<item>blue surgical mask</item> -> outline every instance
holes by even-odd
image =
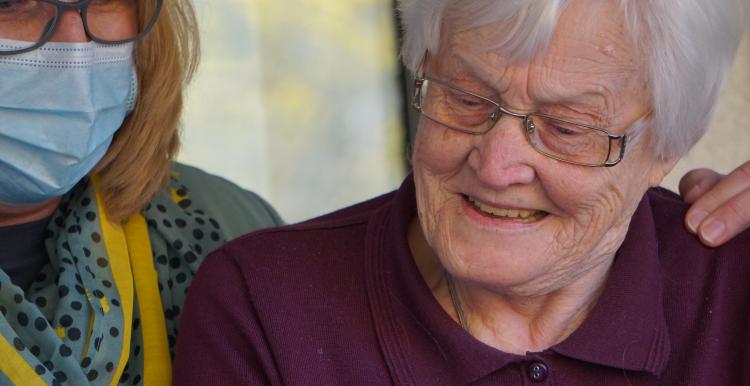
[[[94,168],[107,152],[114,135],[134,106],[137,93],[137,84],[133,58],[133,43],[110,46],[92,43],[48,43],[36,50],[18,55],[0,56],[0,203],[18,206],[39,203],[66,193]],[[11,47],[29,45],[0,39],[0,45]]]

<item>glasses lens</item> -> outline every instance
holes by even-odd
[[[6,41],[0,41],[0,51],[8,52],[25,49],[35,45],[40,41],[51,26],[55,17],[56,9],[54,5],[40,1],[30,0],[0,0],[0,38]]]
[[[602,165],[607,162],[610,154],[610,142],[609,137],[605,132],[547,117],[532,115],[527,124],[527,131],[531,144],[539,151],[552,157],[572,162],[589,165]]]
[[[116,42],[132,40],[141,37],[155,23],[158,16],[158,0],[92,0],[89,4],[86,15],[87,23],[90,34],[98,40],[108,42]]]
[[[425,80],[422,86],[420,95],[418,96],[422,114],[435,121],[451,128],[466,132],[477,133],[485,133],[495,121],[490,120],[491,115],[497,111],[497,106],[490,102],[475,95],[448,86],[435,81]]]

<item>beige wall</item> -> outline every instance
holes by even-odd
[[[404,176],[403,144],[405,135],[401,126],[396,31],[390,2],[379,0],[297,0],[293,1],[261,0],[194,0],[197,7],[203,43],[201,68],[190,90],[184,123],[183,149],[179,160],[226,178],[261,195],[271,203],[288,223],[305,219],[370,198],[396,188]]]
[[[699,167],[708,167],[724,173],[728,173],[741,163],[750,159],[750,35],[746,35],[742,44],[720,100],[712,125],[705,136],[692,150],[687,156],[682,159],[664,181],[663,185],[676,191],[679,179],[686,171]]]

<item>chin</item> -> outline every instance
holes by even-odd
[[[523,284],[552,270],[563,259],[555,257],[551,243],[554,239],[552,232],[546,232],[552,227],[509,224],[497,226],[475,225],[473,220],[459,217],[438,222],[432,234],[437,237],[427,236],[428,240],[444,267],[453,275],[461,279],[493,286],[510,286]]]

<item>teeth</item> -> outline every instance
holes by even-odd
[[[514,219],[518,219],[524,222],[528,222],[535,221],[545,216],[547,212],[540,211],[520,210],[516,209],[500,208],[495,207],[480,203],[469,197],[468,200],[477,208],[483,212],[499,217],[505,217]]]

